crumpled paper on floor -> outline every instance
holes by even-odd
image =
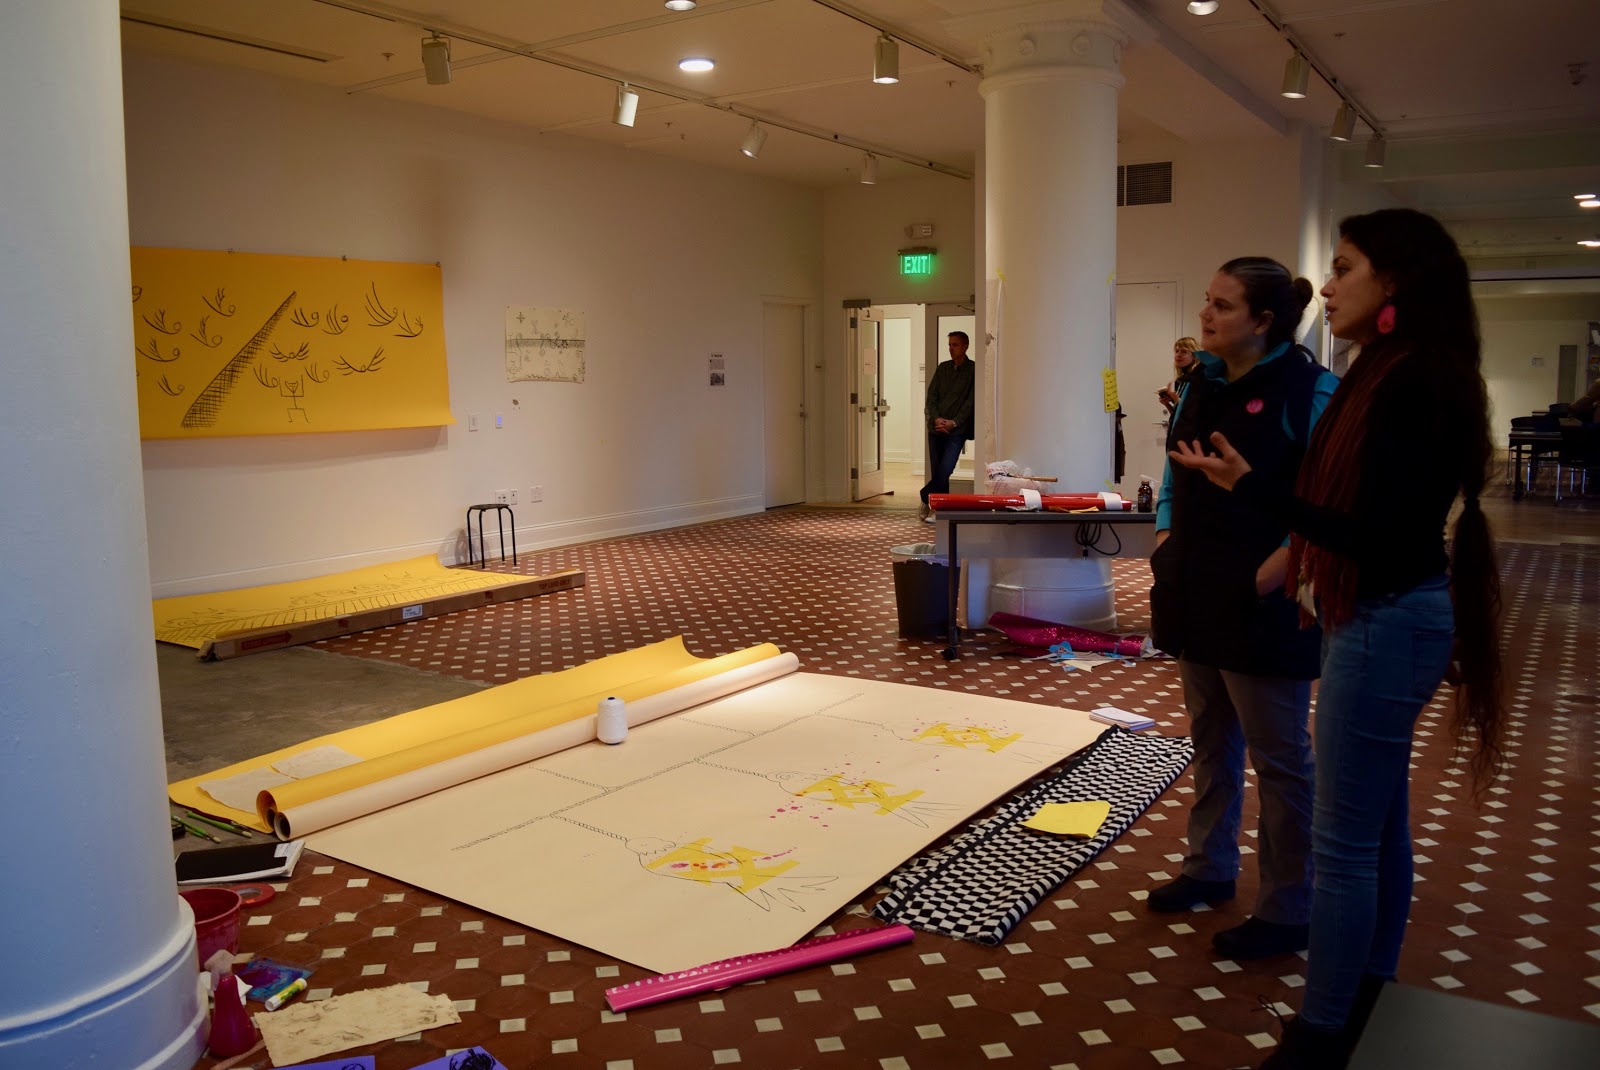
[[[318,1002],[297,1004],[277,1012],[254,1014],[254,1020],[266,1043],[269,1057],[275,1065],[285,1066],[321,1056],[461,1021],[449,996],[425,994],[406,984],[387,987],[349,993]]]

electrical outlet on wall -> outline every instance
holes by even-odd
[[[514,507],[518,504],[518,492],[516,488],[512,488],[507,491],[508,497],[507,504]]]
[[[543,493],[541,485],[535,485],[530,488],[529,499],[530,503],[535,502],[541,502]]]
[[[508,490],[496,490],[494,493],[494,501],[498,504],[510,505]]]

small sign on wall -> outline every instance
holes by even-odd
[[[725,372],[725,360],[721,354],[712,354],[708,359],[708,386],[713,387],[722,387],[726,385]]]

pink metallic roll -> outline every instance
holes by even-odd
[[[1034,492],[1016,495],[944,494],[929,495],[929,505],[935,511],[999,511],[1008,509],[1067,512],[1087,510],[1110,511],[1129,511],[1133,503],[1113,493],[1038,494]]]
[[[1153,649],[1147,637],[1137,634],[1122,636],[1000,612],[996,612],[990,617],[989,626],[1000,631],[1013,642],[1023,646],[1045,649],[1065,641],[1077,652],[1109,654],[1121,657],[1138,658],[1151,656]]]

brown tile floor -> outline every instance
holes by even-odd
[[[1237,903],[1185,917],[1154,916],[1142,906],[1147,887],[1178,872],[1190,780],[1186,775],[1112,848],[1025,920],[1003,947],[987,948],[919,933],[914,943],[852,962],[617,1016],[605,1011],[603,989],[644,975],[638,968],[344,864],[309,854],[293,882],[247,920],[241,949],[315,967],[313,997],[406,981],[457,1000],[463,1023],[376,1048],[378,1070],[407,1069],[453,1049],[481,1043],[508,1065],[640,1070],[705,1066],[913,1068],[999,1066],[1078,1068],[1254,1065],[1274,1043],[1276,1028],[1257,1000],[1297,1006],[1305,965],[1298,956],[1241,965],[1217,958],[1208,937],[1245,916],[1256,878],[1246,871]],[[1012,657],[998,638],[969,640],[961,662],[943,663],[937,642],[898,641],[887,547],[924,538],[927,529],[904,513],[792,508],[743,519],[524,556],[521,572],[584,567],[587,589],[329,641],[323,648],[495,683],[553,670],[679,633],[703,656],[769,639],[798,654],[805,670],[970,690],[1079,709],[1109,703],[1151,713],[1164,733],[1186,729],[1173,663],[1163,660],[1075,674]],[[1504,547],[1514,717],[1506,777],[1477,808],[1452,747],[1443,700],[1425,710],[1417,735],[1413,789],[1418,885],[1401,975],[1408,981],[1577,1020],[1600,1020],[1600,760],[1595,753],[1600,625],[1600,549],[1519,544]],[[1148,573],[1143,561],[1118,561],[1119,610],[1128,629],[1143,627]],[[871,892],[831,921],[838,930],[864,925]]]

